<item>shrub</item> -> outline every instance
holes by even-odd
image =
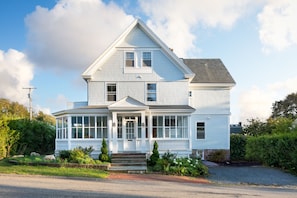
[[[232,134],[230,137],[230,157],[231,161],[240,161],[245,160],[246,150],[246,136],[239,134]]]
[[[76,148],[74,149],[70,152],[69,162],[81,164],[93,164],[96,162],[80,148]]]
[[[63,160],[67,159],[67,161],[70,157],[70,155],[71,151],[67,150],[63,150],[59,152],[59,156],[61,160],[62,158]]]
[[[282,168],[288,170],[292,172],[297,173],[297,133],[288,133],[284,134],[280,134],[269,136],[250,137],[247,139],[246,150],[246,158],[249,159],[258,161],[266,165],[271,166]]]
[[[148,165],[151,166],[155,166],[157,163],[160,157],[158,149],[158,145],[156,141],[154,143],[152,154],[150,157],[150,159],[148,161]]]
[[[206,158],[210,161],[217,162],[222,162],[226,161],[226,159],[227,151],[223,150],[217,150],[212,152],[211,152],[209,156]]]
[[[99,160],[103,162],[109,162],[110,160],[110,156],[109,158],[107,144],[104,138],[102,142],[101,153],[99,155]]]

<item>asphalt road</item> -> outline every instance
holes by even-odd
[[[145,197],[214,197],[238,197],[242,198],[251,197],[271,197],[269,198],[280,197],[284,198],[289,197],[296,197],[297,191],[297,187],[277,187],[265,186],[243,185],[204,184],[185,182],[181,182],[154,180],[139,180],[135,181],[131,180],[103,179],[79,179],[56,177],[30,176],[14,175],[0,175],[0,197],[13,198],[20,197],[24,198],[39,197],[104,197],[108,198]]]
[[[279,186],[283,187],[290,186],[297,186],[297,177],[288,173],[286,173],[278,169],[260,166],[246,166],[242,167],[230,166],[212,166],[214,167],[209,167],[209,171],[210,175],[208,179],[214,182],[221,184],[251,184],[256,185],[275,186]]]

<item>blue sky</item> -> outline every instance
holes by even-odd
[[[38,88],[32,93],[34,111],[40,110],[49,113],[65,109],[67,102],[80,101],[87,101],[86,83],[81,79],[81,74],[135,18],[141,18],[179,57],[188,58],[221,58],[238,85],[231,90],[231,122],[234,123],[252,118],[266,119],[270,115],[272,103],[278,100],[282,100],[289,94],[297,91],[297,2],[288,0],[190,0],[186,1],[174,0],[121,1],[99,0],[32,0],[28,1],[18,0],[1,0],[0,7],[0,97],[7,98],[28,105],[27,92],[24,88],[32,86]]]

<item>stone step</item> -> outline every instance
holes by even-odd
[[[136,173],[145,173],[147,170],[147,166],[111,166],[109,169],[109,171],[117,172],[121,172]]]
[[[108,169],[111,171],[126,172],[137,173],[142,172],[140,173],[146,172],[147,168],[147,164],[146,155],[145,153],[118,153],[116,154],[112,154],[111,165],[112,166]]]

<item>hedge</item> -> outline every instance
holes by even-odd
[[[246,144],[246,159],[251,160],[258,161],[266,165],[271,166],[282,168],[288,170],[292,172],[297,173],[297,133],[288,133],[284,134],[268,135],[263,136],[253,137],[248,137]]]
[[[230,137],[230,157],[231,161],[245,161],[245,157],[246,151],[245,146],[246,148],[246,141],[247,137],[243,135],[239,134],[232,134]]]

